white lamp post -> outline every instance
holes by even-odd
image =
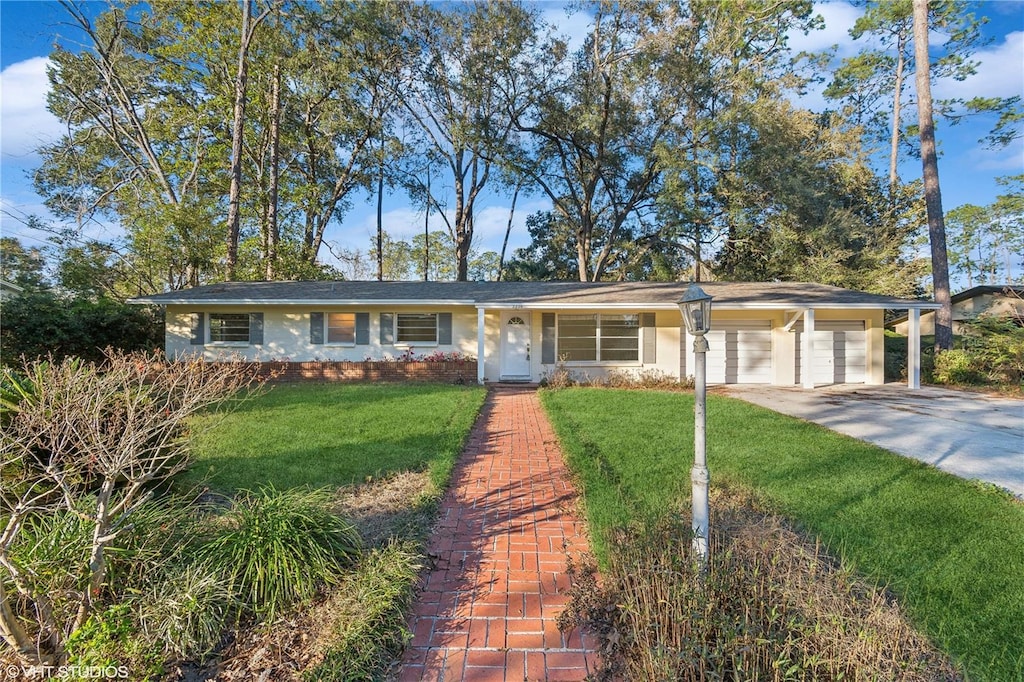
[[[695,284],[691,284],[677,304],[682,315],[688,333],[695,337],[693,347],[695,358],[695,400],[694,463],[691,470],[692,492],[692,516],[693,548],[702,564],[706,564],[709,545],[709,509],[708,494],[709,474],[706,463],[706,353],[709,347],[705,335],[710,330],[711,297]]]

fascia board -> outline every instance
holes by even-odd
[[[340,305],[347,306],[460,306],[467,307],[475,305],[475,301],[469,300],[444,300],[400,299],[373,300],[363,299],[252,299],[246,298],[197,300],[193,299],[163,299],[157,300],[150,298],[141,297],[129,299],[127,303],[134,304],[178,305],[199,306],[251,305],[256,306],[321,306],[325,305],[336,306]]]

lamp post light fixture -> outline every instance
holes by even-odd
[[[686,292],[677,302],[688,333],[695,337],[693,345],[695,360],[694,376],[695,380],[694,435],[694,463],[691,470],[692,492],[692,517],[693,549],[702,565],[706,565],[709,547],[709,505],[708,496],[709,474],[706,464],[706,353],[709,347],[705,335],[710,329],[711,304],[712,298],[696,284],[690,284]]]

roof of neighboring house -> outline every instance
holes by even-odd
[[[226,282],[131,299],[130,303],[172,305],[372,305],[376,304],[405,305],[461,305],[494,308],[526,307],[535,308],[621,308],[634,307],[674,309],[690,283],[684,282],[396,282],[358,281],[287,281],[283,282]],[[713,298],[715,307],[729,309],[797,309],[817,307],[932,309],[938,306],[932,302],[876,295],[815,283],[775,282],[704,282],[699,285]]]
[[[981,285],[973,287],[953,295],[951,300],[954,304],[964,300],[968,300],[983,295],[1002,295],[1009,291],[1019,296],[1024,296],[1024,286],[1012,285]]]
[[[0,279],[0,289],[2,289],[14,292],[22,292],[24,288],[6,280]]]
[[[1010,294],[1014,294],[1017,296],[1024,297],[1024,286],[1020,285],[981,285],[970,288],[951,296],[951,304],[956,304],[966,300],[970,300],[985,295],[992,295],[997,296]],[[902,315],[892,319],[886,323],[886,327],[893,327],[898,324],[901,324],[909,319],[907,315]]]

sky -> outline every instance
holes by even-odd
[[[46,109],[47,57],[57,36],[73,36],[60,5],[52,1],[0,0],[0,235],[20,238],[26,246],[44,246],[47,235],[26,227],[25,222],[32,215],[56,223],[34,191],[29,177],[39,163],[36,147],[61,135],[61,124]],[[940,125],[937,132],[940,150],[939,170],[944,210],[968,203],[984,205],[992,202],[1001,191],[994,178],[1024,172],[1024,139],[1002,150],[990,150],[978,142],[989,130],[993,120],[977,117],[953,127]],[[1011,96],[1024,94],[1024,0],[991,0],[976,3],[975,14],[990,18],[982,32],[993,41],[972,56],[979,64],[977,74],[962,82],[938,82],[932,91],[935,97]],[[848,2],[817,2],[814,9],[825,19],[825,28],[808,35],[790,35],[790,45],[797,50],[817,51],[836,45],[838,58],[857,53],[863,41],[853,41],[848,32],[861,11]],[[353,202],[353,209],[326,236],[335,249],[368,249],[376,228],[375,199],[366,196]],[[484,196],[474,222],[477,233],[473,246],[481,250],[499,250],[509,216],[510,196],[492,193]],[[423,230],[424,214],[398,192],[384,198],[384,227],[394,238],[409,239]],[[519,195],[508,250],[528,245],[526,217],[551,205],[540,193]],[[541,7],[546,17],[570,38],[570,45],[579,44],[586,27],[585,16],[567,16],[560,2],[545,2]],[[795,100],[798,105],[816,111],[827,106],[818,88]],[[910,180],[921,176],[920,161],[908,157],[900,166],[900,178]],[[90,237],[113,241],[120,234],[115,226],[94,226]],[[431,229],[445,229],[439,216],[431,217]],[[930,37],[934,50],[940,50],[943,36]]]

